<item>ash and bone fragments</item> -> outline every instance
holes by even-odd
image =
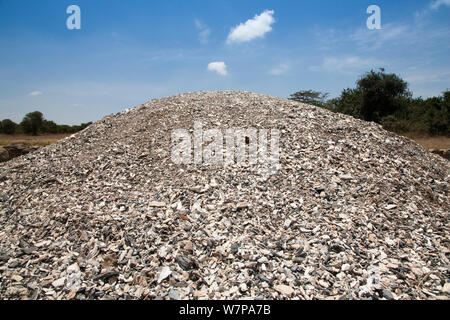
[[[429,152],[408,139],[385,131],[378,125],[284,99],[247,92],[225,91],[188,93],[151,101],[140,106],[105,118],[71,137],[0,165],[0,298],[5,299],[386,299],[449,299],[449,161]],[[177,129],[192,129],[195,120],[201,120],[205,129],[250,128],[280,130],[280,167],[276,174],[265,176],[260,165],[176,165],[171,160],[171,133]]]

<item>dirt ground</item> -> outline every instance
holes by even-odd
[[[27,135],[23,134],[9,135],[4,134],[0,134],[0,146],[7,145],[13,143],[24,143],[30,145],[36,145],[45,146],[71,135],[69,134],[50,134],[34,136]]]
[[[450,149],[450,137],[441,136],[431,137],[418,137],[410,136],[406,135],[420,145],[428,149]]]

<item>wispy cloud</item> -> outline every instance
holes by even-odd
[[[38,96],[43,94],[43,92],[39,91],[33,91],[31,92],[27,95],[34,96]]]
[[[412,75],[408,75],[404,77],[407,82],[421,84],[425,83],[446,82],[450,83],[450,70],[446,70],[448,71],[444,71],[429,73],[431,72],[416,73]]]
[[[208,64],[208,70],[211,71],[217,72],[220,75],[225,76],[228,74],[227,69],[225,62],[212,62]]]
[[[314,41],[315,39],[317,49],[326,51],[335,50],[336,45],[343,42],[347,40],[348,35],[344,36],[343,32],[339,30],[332,29],[332,28],[328,29],[324,29],[317,26],[311,31],[314,33]]]
[[[337,73],[343,74],[354,75],[361,72],[364,72],[370,69],[375,69],[379,67],[382,67],[382,63],[376,59],[370,58],[363,58],[356,56],[349,56],[345,57],[325,57],[321,65],[309,67],[311,71],[319,71]]]
[[[199,33],[198,34],[198,38],[201,43],[204,44],[208,43],[210,34],[211,34],[211,31],[207,25],[206,25],[201,21],[197,19],[195,19],[195,26]]]
[[[407,26],[394,24],[385,24],[381,30],[369,30],[365,28],[358,29],[358,30],[351,34],[350,39],[354,41],[361,47],[367,48],[368,50],[378,49],[390,43],[394,42],[398,42],[398,40],[404,40],[407,36],[409,39],[411,32]]]
[[[431,9],[436,10],[437,10],[442,6],[450,6],[450,0],[435,0],[437,1],[433,1],[430,5]]]
[[[431,29],[419,24],[417,25],[406,25],[391,23],[383,26],[383,29],[379,30],[358,29],[350,35],[349,40],[353,42],[361,49],[367,51],[380,50],[378,49],[397,47],[407,47],[413,49],[424,48],[428,49],[432,46],[441,41],[448,41],[450,38],[450,29],[446,28],[437,28]],[[416,13],[416,18],[418,17]]]
[[[264,37],[264,35],[272,30],[271,25],[275,22],[273,10],[266,10],[259,15],[257,15],[252,19],[247,20],[245,23],[242,23],[232,29],[228,36],[227,41],[228,44],[235,42],[240,43],[250,41],[259,38]]]
[[[450,7],[450,0],[434,0],[429,3],[429,4],[425,9],[419,10],[415,12],[415,20],[417,24],[422,24],[430,23],[433,13],[439,10],[441,6],[446,6]]]
[[[283,63],[274,67],[268,72],[270,75],[277,76],[284,74],[289,71],[290,67],[291,66],[287,63]]]
[[[200,59],[201,49],[190,49],[178,48],[176,49],[163,49],[152,51],[154,50],[148,51],[138,51],[135,55],[140,57],[140,61],[144,63],[164,63],[177,61],[196,60]]]

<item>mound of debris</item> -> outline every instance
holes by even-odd
[[[446,299],[450,298],[449,269],[449,180],[450,166],[448,161],[427,151],[410,140],[385,131],[378,125],[289,100],[251,93],[226,91],[188,93],[151,101],[138,107],[107,117],[84,130],[55,144],[0,165],[0,298],[7,299],[405,299]],[[207,165],[203,163],[178,164],[173,161],[172,133],[182,128],[191,134],[197,121],[206,129],[254,128],[279,131],[279,166],[269,174],[262,163],[229,163],[221,165]]]

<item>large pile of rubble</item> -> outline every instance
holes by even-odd
[[[141,106],[104,118],[83,131],[52,145],[0,165],[0,298],[15,299],[299,299],[445,299],[450,298],[449,161],[429,152],[408,139],[385,131],[378,125],[284,99],[246,92],[196,92],[153,100]],[[177,164],[171,160],[172,146],[171,135],[175,129],[193,130],[195,121],[201,120],[204,128],[238,128],[279,129],[280,162],[277,173],[265,174],[260,164],[229,164],[225,165]]]

